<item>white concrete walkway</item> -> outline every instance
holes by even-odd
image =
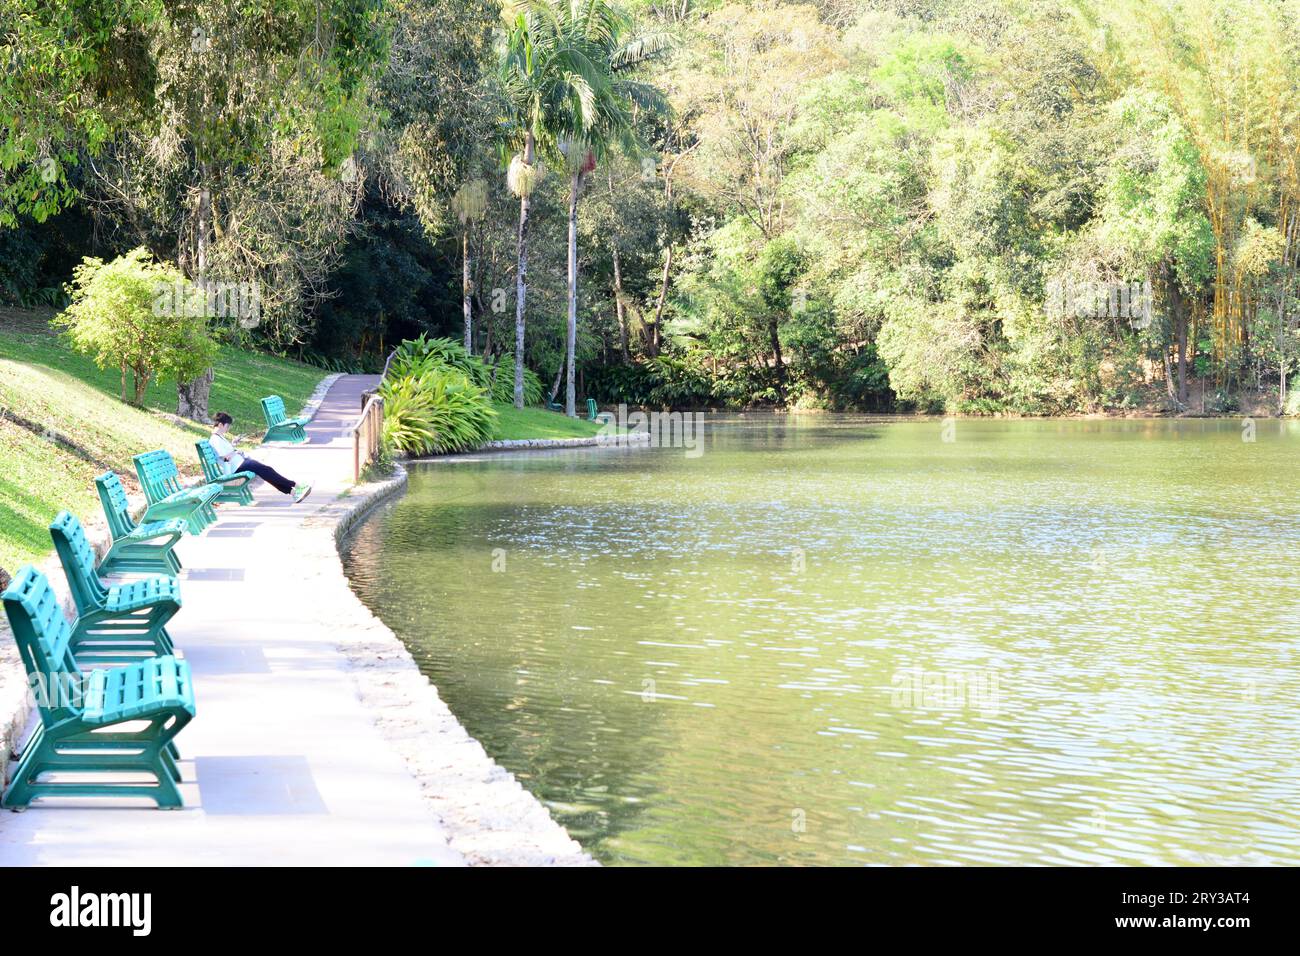
[[[21,814],[0,810],[0,865],[454,865],[462,862],[405,763],[376,725],[374,712],[363,705],[331,621],[346,619],[352,601],[337,565],[324,567],[321,548],[306,546],[306,534],[328,535],[328,529],[305,530],[304,523],[352,484],[352,448],[349,427],[360,412],[360,393],[377,379],[346,375],[332,386],[310,427],[307,445],[263,447],[254,455],[293,479],[314,484],[313,496],[300,506],[263,484],[257,489],[255,506],[222,505],[219,522],[200,538],[187,537],[176,548],[184,564],[181,610],[168,627],[194,672],[197,717],[178,737],[186,808],[166,813],[138,803],[73,800],[34,806]],[[258,423],[236,422],[236,431],[251,431]]]

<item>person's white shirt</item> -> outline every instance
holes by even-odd
[[[210,436],[209,441],[220,462],[223,475],[229,475],[239,470],[245,460],[243,455],[238,452],[230,441],[221,435],[214,433]]]

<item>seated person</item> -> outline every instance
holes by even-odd
[[[300,485],[286,478],[269,466],[239,453],[227,435],[233,420],[231,415],[225,412],[219,412],[214,416],[215,428],[209,441],[222,466],[222,474],[231,474],[238,471],[248,471],[263,479],[284,494],[292,494],[295,503],[299,503],[306,499],[311,491],[311,485]]]

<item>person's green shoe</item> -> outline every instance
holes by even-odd
[[[295,485],[292,494],[295,503],[300,503],[308,497],[312,489],[311,485]]]

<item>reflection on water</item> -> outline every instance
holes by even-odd
[[[667,448],[497,455],[415,466],[408,495],[366,522],[346,559],[357,593],[404,639],[461,722],[604,863],[1300,864],[1299,602],[1296,569],[1300,557],[1299,426],[1261,421],[1252,444],[1233,421],[960,421],[948,443],[938,422],[833,416],[736,416],[709,426],[702,457]]]

